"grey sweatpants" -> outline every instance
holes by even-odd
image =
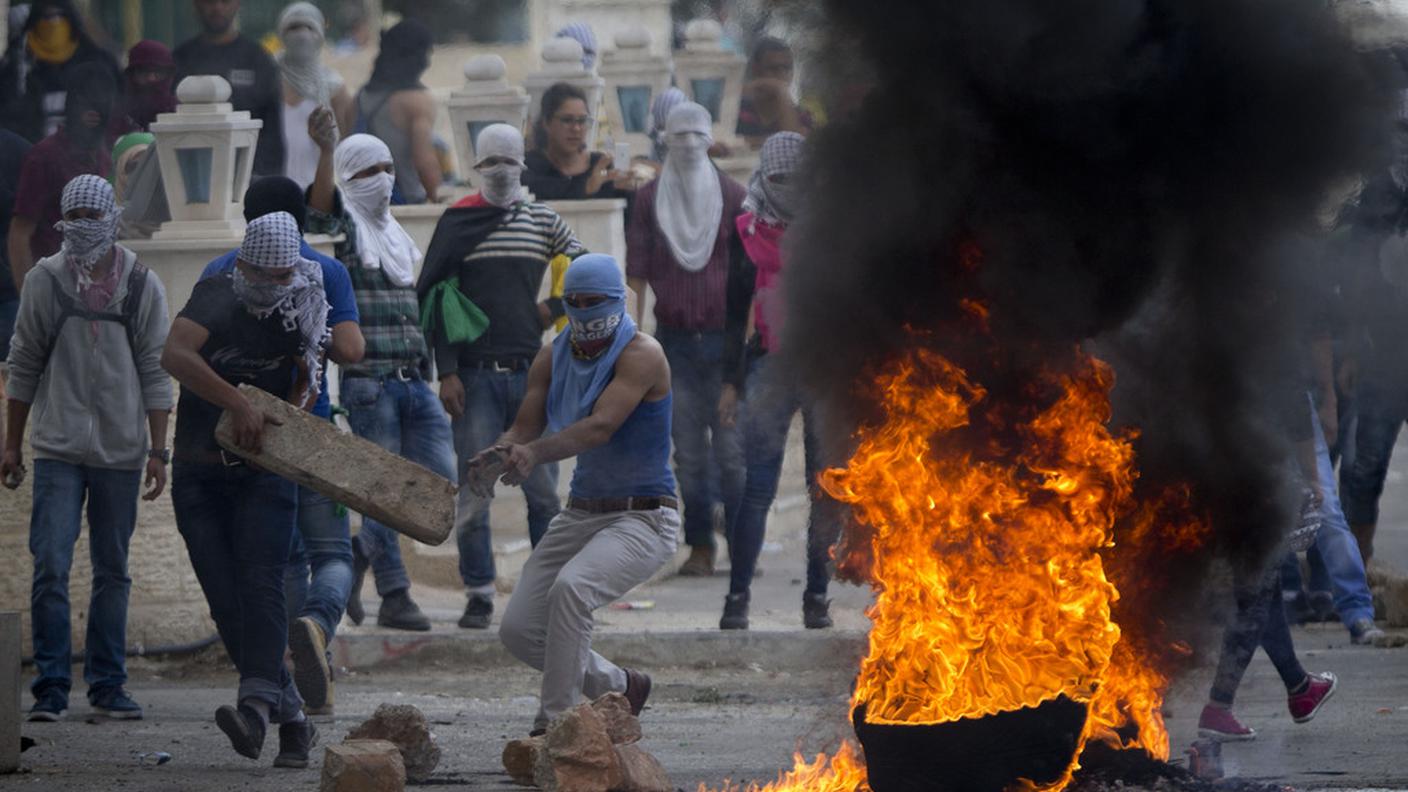
[[[535,728],[545,728],[551,720],[577,704],[580,695],[592,700],[609,692],[624,692],[627,683],[624,671],[590,649],[594,610],[613,601],[645,581],[671,559],[676,549],[681,517],[675,509],[597,514],[568,508],[557,515],[527,561],[499,626],[501,640],[514,656],[543,673],[540,709],[535,720]]]

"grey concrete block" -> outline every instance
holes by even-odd
[[[448,537],[453,527],[455,508],[455,485],[431,471],[354,435],[342,433],[332,424],[258,388],[242,385],[239,390],[258,408],[282,421],[281,425],[266,425],[261,452],[252,454],[235,446],[230,414],[223,414],[216,430],[216,441],[225,449],[262,468],[299,483],[389,527],[426,544],[439,545]]]

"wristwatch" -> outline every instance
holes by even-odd
[[[149,458],[160,460],[164,465],[169,465],[171,460],[171,451],[168,447],[161,449],[151,449],[148,453]]]

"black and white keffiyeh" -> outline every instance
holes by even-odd
[[[116,206],[112,185],[105,179],[92,174],[85,174],[74,178],[65,187],[61,196],[61,211],[66,214],[76,209],[88,209],[102,213],[100,218],[73,220],[62,220],[54,226],[64,237],[61,251],[67,260],[76,265],[81,288],[90,285],[91,272],[98,261],[111,250],[117,239],[120,213]]]
[[[796,193],[793,179],[801,164],[805,142],[805,138],[797,132],[778,132],[767,138],[760,152],[760,165],[751,178],[743,208],[757,218],[774,225],[785,225],[792,221],[797,210],[795,197]],[[773,181],[768,178],[776,176],[787,176],[785,180]]]
[[[287,284],[252,282],[236,267],[233,276],[233,287],[236,296],[250,312],[261,318],[277,312],[286,329],[300,331],[303,341],[303,355],[309,372],[311,388],[317,388],[320,377],[323,353],[331,338],[327,323],[329,308],[325,293],[321,267],[301,255],[302,236],[292,215],[281,211],[262,216],[250,222],[238,255],[238,260],[254,268],[276,270],[295,269],[293,280]]]

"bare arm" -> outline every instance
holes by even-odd
[[[33,267],[34,263],[31,253],[30,242],[37,225],[33,219],[15,215],[11,221],[7,243],[7,249],[13,281],[17,290],[22,290],[24,277]]]
[[[553,345],[545,345],[540,349],[533,362],[529,372],[524,399],[512,425],[501,437],[495,445],[518,444],[528,443],[541,437],[546,427],[546,403],[551,381]]]
[[[328,352],[329,359],[340,365],[348,365],[355,364],[361,361],[365,353],[365,340],[357,322],[348,321],[339,323],[333,326],[331,342]]]
[[[409,124],[413,163],[417,174],[427,193],[427,201],[433,203],[438,201],[438,192],[441,182],[441,166],[433,144],[433,129],[436,111],[435,101],[428,91],[416,91],[407,93]]]
[[[314,180],[309,191],[309,206],[330,216],[334,210],[334,178],[333,157],[337,143],[337,131],[335,127],[332,112],[324,108],[319,108],[310,115],[308,123],[308,131],[310,138],[319,146],[319,156]]]
[[[633,318],[638,326],[642,326],[646,299],[646,293],[647,283],[644,278],[636,277],[629,277],[627,280],[628,288],[634,292],[635,296],[632,307],[633,309]]]
[[[147,490],[142,496],[143,500],[154,501],[165,489],[167,481],[167,471],[165,462],[153,457],[147,460],[145,483]],[[149,429],[152,449],[164,449],[166,445],[169,411],[165,410],[149,410],[148,415]]]

